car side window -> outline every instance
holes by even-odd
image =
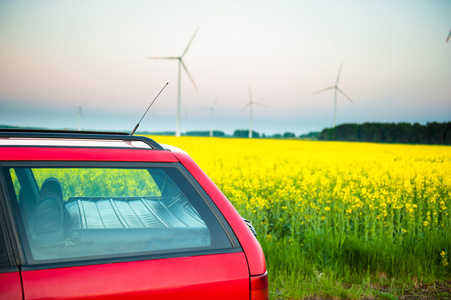
[[[12,182],[19,199],[18,206],[23,222],[20,232],[28,262],[41,263],[52,261],[71,261],[79,259],[92,259],[154,254],[168,254],[180,252],[232,248],[231,244],[221,225],[200,195],[177,167],[127,168],[82,167],[73,168],[54,167],[50,168],[30,168],[31,172],[23,172],[22,168],[10,168]],[[18,183],[22,181],[34,182],[40,192],[37,196],[23,188],[30,185]],[[31,173],[34,178],[27,178]]]

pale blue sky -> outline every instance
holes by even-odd
[[[246,129],[249,125],[249,110],[240,111],[249,101],[248,85],[252,89],[253,100],[267,107],[254,107],[254,130],[268,134],[290,131],[300,134],[333,126],[333,91],[312,95],[316,91],[335,84],[339,66],[343,63],[339,87],[355,101],[354,105],[342,96],[338,96],[337,123],[390,122],[437,122],[451,121],[451,42],[445,42],[451,27],[451,1],[331,1],[137,1],[122,1],[0,0],[0,124],[76,129],[78,125],[77,105],[85,103],[81,124],[83,129],[107,129],[131,131],[152,100],[165,83],[170,82],[141,124],[140,130],[175,131],[178,68],[177,61],[145,59],[151,56],[181,56],[197,27],[198,31],[184,60],[199,89],[195,90],[186,74],[182,71],[182,100],[183,106],[181,130],[208,130],[210,126],[210,111],[206,109],[218,96],[213,128],[230,133],[235,129]]]

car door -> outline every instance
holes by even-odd
[[[249,282],[248,271],[245,267],[246,261],[242,252],[240,253],[158,259],[153,259],[129,262],[104,263],[82,266],[71,266],[55,265],[49,268],[31,268],[22,272],[25,299],[48,299],[53,298],[76,299],[181,299],[249,299]]]
[[[119,165],[108,163],[32,163],[26,166],[8,166],[4,168],[6,181],[10,180],[11,199],[15,198],[19,201],[10,201],[20,238],[23,261],[21,269],[24,299],[48,299],[53,298],[76,299],[122,299],[126,298],[145,299],[249,299],[249,272],[246,258],[239,243],[224,219],[192,177],[180,165],[150,164],[145,165],[125,163]],[[36,185],[32,192],[25,192],[23,188]],[[32,208],[26,202],[34,203]]]

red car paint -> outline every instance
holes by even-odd
[[[246,264],[246,260],[243,253],[227,254],[148,260],[118,263],[29,271],[22,271],[22,278],[24,287],[25,299],[132,299],[225,299],[249,299],[249,276]]]
[[[10,271],[12,272],[0,273],[0,299],[9,299],[13,300],[18,299],[22,299],[22,288],[20,275],[19,271]]]
[[[157,162],[179,162],[170,151],[156,150],[128,149],[102,149],[96,148],[92,149],[74,148],[34,148],[30,147],[26,148],[13,147],[3,148],[0,147],[0,161],[73,161],[129,161],[144,162],[148,161]]]

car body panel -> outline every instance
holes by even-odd
[[[249,299],[249,277],[246,260],[243,253],[236,253],[148,260],[72,267],[22,271],[25,299],[48,299],[53,298],[76,299],[123,299],[127,298],[140,299],[148,299],[152,297],[156,299],[212,299],[212,294],[214,299]]]
[[[7,300],[23,299],[22,296],[22,288],[20,275],[19,271],[12,271],[14,272],[10,272],[0,273],[0,299],[9,299]]]
[[[119,161],[146,162],[179,162],[170,151],[160,150],[128,149],[83,148],[74,148],[28,147],[0,147],[0,161],[86,161]]]

